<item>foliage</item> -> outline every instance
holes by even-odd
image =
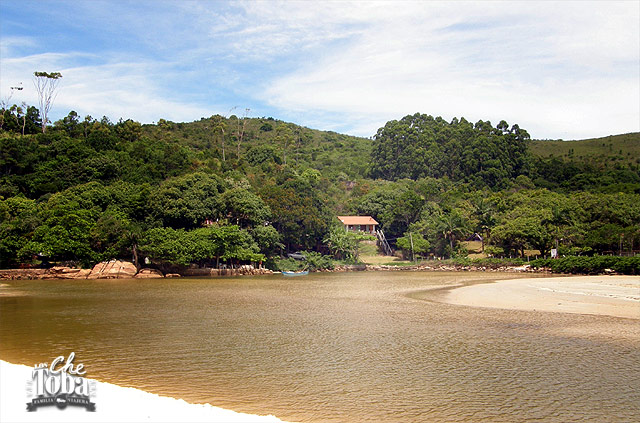
[[[355,263],[358,255],[358,236],[331,230],[337,215],[353,214],[370,215],[380,223],[391,245],[408,252],[406,234],[423,243],[421,253],[460,259],[466,253],[460,242],[479,233],[487,255],[549,254],[550,248],[558,248],[561,254],[602,255],[639,250],[640,246],[640,134],[631,134],[568,143],[528,140],[528,134],[518,127],[480,121],[473,125],[462,118],[450,121],[419,114],[387,123],[372,140],[305,128],[271,118],[210,117],[184,124],[161,119],[155,125],[143,125],[130,119],[112,122],[107,118],[80,117],[74,110],[42,131],[43,120],[36,107],[2,104],[0,123],[0,265],[12,267],[44,258],[89,264],[109,258],[135,259],[143,246],[146,254],[162,262],[211,264],[248,262],[299,250],[330,253],[337,259]]]
[[[39,215],[39,208],[35,201],[27,199],[23,197],[12,197],[5,200],[0,197],[0,266],[5,267],[10,267],[18,265],[22,260],[18,257],[20,252],[24,251],[34,232],[40,226],[41,222]],[[28,260],[23,253],[22,255],[23,259]]]
[[[330,256],[323,255],[316,252],[311,251],[307,252],[304,252],[306,265],[305,268],[311,271],[326,270],[330,270],[334,268],[334,263]]]
[[[278,258],[271,263],[272,270],[283,271],[296,271],[307,270],[311,271],[330,270],[334,268],[334,262],[330,256],[323,255],[319,253],[311,251],[304,251],[305,260],[297,260],[290,258]]]
[[[298,177],[286,180],[282,185],[273,185],[264,187],[259,193],[272,212],[273,225],[283,237],[283,242],[288,250],[308,250],[317,248],[327,232],[330,215],[325,203],[321,199],[319,193]]]
[[[421,256],[429,251],[430,247],[429,241],[424,238],[420,233],[415,234],[415,235],[410,232],[398,239],[396,244],[402,251],[404,260],[413,259],[412,255],[415,256]]]
[[[172,178],[163,182],[156,191],[151,194],[149,198],[150,215],[155,219],[161,221],[163,225],[175,228],[193,228],[199,226],[207,219],[214,220],[222,216],[223,202],[221,195],[223,188],[223,183],[218,176],[201,173],[194,173],[180,177]]]
[[[371,172],[371,177],[392,180],[404,178],[417,179],[425,177],[440,178],[446,176],[452,180],[471,182],[477,186],[488,186],[494,188],[505,188],[509,179],[528,172],[529,160],[527,145],[529,134],[514,124],[510,129],[505,121],[501,121],[495,128],[488,122],[479,121],[474,125],[462,118],[455,118],[449,124],[440,117],[434,118],[428,115],[416,114],[407,116],[398,121],[390,121],[384,127],[379,129],[374,139]]]
[[[164,228],[155,228],[148,231],[145,235],[140,246],[141,252],[153,261],[165,262],[174,265],[186,266],[191,263],[214,264],[219,265],[220,261],[238,261],[261,262],[266,257],[258,252],[258,248],[248,232],[236,226],[213,226],[191,230]]]
[[[242,227],[261,225],[268,221],[271,216],[271,211],[260,197],[246,189],[238,188],[233,188],[224,192],[221,197],[221,208],[226,214],[226,218],[230,221]]]
[[[286,258],[276,257],[267,262],[267,267],[272,270],[277,271],[290,271],[294,272],[303,270],[306,268],[306,264],[304,262],[290,258]]]
[[[591,257],[579,256],[570,256],[557,259],[539,259],[531,262],[531,266],[535,268],[549,268],[555,273],[592,274],[604,273],[606,269],[610,269],[618,273],[635,275],[640,274],[640,256],[631,257],[609,256],[595,256]]]
[[[254,227],[250,232],[260,251],[267,256],[274,256],[284,249],[284,246],[281,242],[282,236],[272,225],[262,225]]]
[[[359,258],[359,242],[363,240],[370,240],[375,239],[370,235],[357,232],[351,232],[345,231],[343,226],[335,224],[324,239],[323,242],[329,249],[335,259],[344,261],[350,263],[356,263]]]

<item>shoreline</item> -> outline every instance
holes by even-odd
[[[465,306],[512,310],[554,312],[610,316],[631,319],[640,319],[640,277],[621,275],[601,275],[599,276],[571,276],[540,278],[528,278],[497,281],[454,288],[442,296],[439,301],[449,304]]]
[[[259,423],[278,423],[283,421],[272,415],[257,415],[241,413],[207,404],[193,404],[180,399],[153,394],[139,389],[121,386],[89,379],[91,382],[95,382],[95,395],[90,400],[96,404],[96,412],[87,412],[84,408],[70,406],[62,410],[54,406],[42,407],[33,412],[26,411],[26,403],[32,399],[27,396],[27,383],[31,378],[33,368],[0,360],[0,422],[108,422],[119,421],[136,422],[141,421],[168,422],[180,421],[199,422],[209,422],[213,421]]]
[[[217,277],[278,275],[280,272],[246,265],[236,269],[220,269],[210,268],[188,269],[181,274],[174,273],[162,274],[159,270],[143,268],[138,272],[130,262],[114,262],[117,265],[98,272],[94,270],[65,267],[55,267],[48,269],[0,269],[0,280],[61,280],[132,279],[172,278],[181,277]],[[527,265],[519,266],[512,266],[506,265],[490,266],[459,265],[434,262],[403,266],[362,264],[352,265],[337,265],[332,269],[313,270],[312,273],[332,273],[365,271],[394,272],[496,272],[527,273],[538,274],[551,274],[550,269],[535,269]],[[131,270],[122,270],[126,268],[134,268]],[[125,263],[121,267],[120,263]]]

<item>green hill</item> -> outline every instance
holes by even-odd
[[[392,244],[408,236],[423,238],[427,253],[444,258],[467,254],[461,242],[475,233],[482,234],[492,254],[508,256],[535,249],[545,256],[557,244],[567,255],[637,250],[640,240],[640,192],[639,133],[582,141],[530,141],[526,130],[506,123],[451,121],[418,114],[387,123],[372,139],[316,130],[270,118],[248,118],[213,116],[184,124],[161,120],[157,124],[143,125],[131,120],[83,119],[73,112],[40,134],[37,120],[28,117],[25,127],[7,125],[0,129],[0,266],[16,266],[39,262],[43,256],[57,262],[92,263],[113,258],[149,257],[161,264],[236,265],[275,259],[287,252],[302,250],[333,254],[336,258],[352,256],[353,241],[337,225],[336,215],[357,214],[374,216]],[[5,123],[19,121],[8,110]]]
[[[535,156],[545,158],[554,157],[561,158],[566,161],[583,161],[595,164],[601,166],[605,163],[623,163],[640,164],[640,133],[631,133],[590,139],[571,141],[555,140],[557,141],[537,140],[531,141],[530,146],[531,153]]]
[[[236,166],[239,162],[253,166],[271,162],[276,165],[294,165],[299,168],[313,168],[322,172],[324,176],[348,179],[362,178],[367,174],[371,149],[371,140],[364,138],[313,129],[270,118],[245,118],[233,116],[226,118],[218,115],[188,123],[175,123],[162,120],[156,125],[143,125],[143,134],[155,139],[174,140],[193,149],[199,153],[201,158],[214,167],[224,168],[222,161],[228,161]],[[222,140],[223,130],[225,135],[224,154]],[[263,166],[267,172],[267,166]]]

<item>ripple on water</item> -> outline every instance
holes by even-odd
[[[0,300],[0,355],[5,360],[29,364],[66,351],[75,351],[94,378],[198,402],[205,402],[252,414],[274,414],[285,420],[317,422],[346,421],[455,421],[631,421],[640,414],[640,377],[636,371],[640,358],[638,330],[625,320],[606,317],[471,308],[415,299],[413,293],[430,289],[431,300],[438,296],[438,287],[466,284],[491,277],[506,278],[514,275],[459,273],[349,273],[313,275],[294,281],[271,277],[206,280],[193,279],[150,281],[60,282],[16,281],[9,285],[25,294]]]

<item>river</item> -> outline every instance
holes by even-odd
[[[0,292],[0,358],[13,363],[33,365],[74,351],[78,361],[84,363],[88,377],[197,403],[207,403],[245,413],[272,414],[284,420],[306,422],[460,422],[483,421],[502,422],[637,421],[640,415],[640,343],[637,320],[603,316],[474,308],[438,302],[445,290],[455,286],[520,277],[513,274],[458,272],[355,272],[318,274],[295,278],[276,276],[198,279],[45,281],[6,281]]]

